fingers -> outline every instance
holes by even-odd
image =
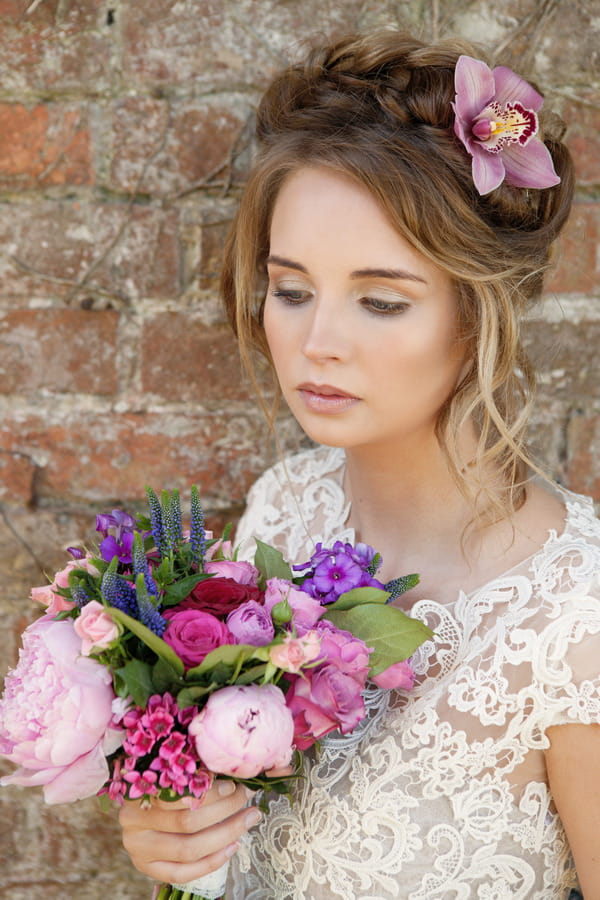
[[[260,820],[262,814],[253,807],[244,809],[220,823],[195,834],[167,834],[161,836],[162,840],[150,848],[142,843],[132,858],[138,869],[156,880],[179,883],[184,883],[207,874],[218,868],[239,849],[239,841],[243,834]]]
[[[215,783],[199,808],[190,810],[181,800],[174,803],[156,801],[147,809],[136,803],[125,803],[121,809],[119,818],[123,829],[123,843],[135,866],[142,872],[157,880],[182,883],[204,875],[219,867],[238,849],[239,839],[246,831],[260,820],[260,812],[253,807],[247,807],[249,793],[243,786],[222,780]]]

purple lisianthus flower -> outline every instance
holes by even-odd
[[[100,514],[96,516],[96,531],[100,532],[104,538],[100,545],[100,552],[104,560],[108,562],[116,555],[120,562],[126,564],[131,563],[134,537],[135,520],[127,513],[116,508],[111,514]],[[114,529],[114,534],[109,532]]]
[[[249,644],[255,646],[264,646],[272,641],[275,633],[270,611],[257,601],[249,600],[235,609],[228,615],[226,622],[228,629],[235,636],[237,643]]]
[[[498,187],[504,179],[510,184],[518,187],[545,188],[558,184],[560,179],[555,170],[549,150],[536,135],[539,127],[537,113],[544,99],[534,88],[507,67],[497,67],[492,70],[483,62],[464,55],[459,57],[455,71],[455,101],[452,105],[456,116],[454,126],[455,133],[472,157],[472,173],[475,186],[481,195],[486,195]]]

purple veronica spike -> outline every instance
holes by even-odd
[[[472,173],[475,187],[482,196],[499,187],[503,180],[517,187],[545,188],[558,184],[560,179],[556,172],[548,149],[536,135],[539,127],[537,113],[543,102],[541,95],[530,85],[506,67],[496,67],[493,71],[483,62],[467,56],[460,56],[455,69],[455,101],[452,105],[455,113],[454,132],[472,157]]]

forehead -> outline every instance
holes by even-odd
[[[421,274],[429,280],[447,277],[444,271],[409,242],[392,222],[386,210],[372,192],[349,175],[324,167],[304,167],[289,175],[281,187],[274,203],[270,231],[270,254],[294,259],[306,266],[324,260],[335,261],[337,265],[352,271],[365,268],[401,268]]]

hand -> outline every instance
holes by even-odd
[[[259,810],[247,804],[251,793],[243,786],[227,780],[216,780],[199,808],[190,809],[184,800],[175,802],[153,801],[151,807],[143,808],[140,803],[129,801],[122,806],[119,817],[123,832],[123,844],[137,869],[157,881],[171,883],[186,883],[218,869],[239,847],[239,838],[262,817]]]

